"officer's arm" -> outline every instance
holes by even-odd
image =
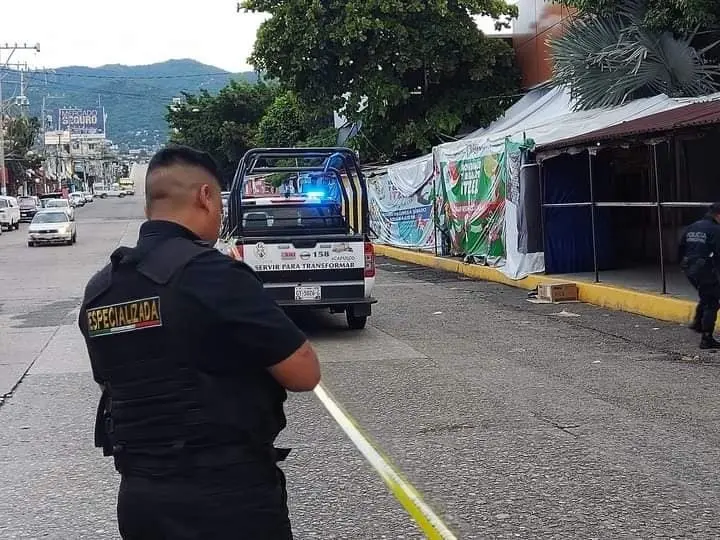
[[[720,225],[715,225],[710,235],[711,248],[713,253],[713,258],[717,261],[720,256]]]
[[[304,334],[272,299],[264,289],[262,283],[248,266],[231,262],[227,258],[218,254],[210,254],[205,257],[200,257],[185,269],[178,285],[209,308],[222,323],[226,337],[238,352],[238,356],[211,360],[214,364],[212,369],[238,373],[251,367],[267,370],[285,389],[292,391],[310,391],[317,385],[320,379],[320,369],[317,355]]]
[[[312,391],[320,381],[320,367],[318,358],[316,352],[308,340],[302,346],[286,359],[270,367],[269,370],[278,383],[288,390],[295,392]]]

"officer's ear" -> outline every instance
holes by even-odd
[[[212,202],[213,194],[211,186],[208,184],[202,184],[198,192],[198,201],[201,206],[208,211],[212,211]]]

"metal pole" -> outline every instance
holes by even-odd
[[[436,175],[434,170],[432,175],[433,181],[433,225],[434,247],[434,253],[437,258],[438,255],[437,229],[437,221],[438,217],[437,212],[437,192]]]
[[[667,294],[667,287],[666,272],[664,258],[664,246],[663,225],[660,186],[659,171],[657,148],[657,143],[652,145],[653,171],[654,176],[656,193],[658,234],[659,244],[660,267],[662,284],[662,294]]]
[[[7,186],[5,164],[5,154],[4,147],[5,143],[4,138],[4,112],[2,92],[2,80],[4,75],[0,72],[0,194],[4,196],[7,195]]]
[[[595,277],[595,282],[599,283],[599,272],[597,252],[596,223],[596,207],[594,193],[593,156],[597,153],[596,149],[592,148],[588,149],[589,163],[589,178],[590,198],[592,239],[593,255],[593,261]]]
[[[542,161],[538,161],[539,172],[540,201],[541,217],[541,238],[543,254],[545,258],[546,244],[546,240],[545,236],[546,232],[546,227],[545,222],[546,218],[545,197],[545,169]],[[545,268],[545,272],[547,275],[547,268]]]
[[[0,194],[7,195],[7,184],[5,164],[4,139],[4,125],[2,99],[2,81],[3,75],[0,69]],[[32,49],[40,52],[40,43],[30,46],[25,43],[21,45],[17,43],[11,45],[6,43],[0,45],[0,50],[11,50],[5,62],[4,66],[7,67],[11,58],[17,50],[28,50]],[[0,63],[0,67],[4,64]]]

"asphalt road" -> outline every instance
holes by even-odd
[[[348,332],[341,317],[318,315],[298,319],[322,356],[324,385],[460,538],[720,538],[720,365],[713,354],[698,355],[695,335],[679,326],[577,304],[554,306],[530,304],[522,291],[381,259],[377,293],[380,302],[365,332]],[[0,395],[8,394],[0,411],[0,538],[118,539],[113,518],[117,477],[111,464],[92,447],[92,424],[98,392],[90,377],[86,355],[75,321],[83,285],[117,244],[133,245],[142,217],[142,195],[99,201],[78,209],[78,245],[27,249],[23,230],[0,235]],[[292,396],[288,404],[289,427],[279,443],[295,449],[286,463],[296,538],[350,539],[421,538],[421,533],[313,394]]]

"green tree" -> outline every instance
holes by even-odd
[[[330,125],[330,119],[316,114],[313,108],[303,103],[293,91],[286,91],[278,96],[266,111],[258,127],[257,145],[268,147],[288,147],[299,146],[299,143]]]
[[[256,141],[257,146],[282,148],[293,147],[326,147],[335,145],[337,137],[337,130],[330,125],[331,120],[318,113],[311,107],[302,103],[295,93],[291,91],[286,91],[277,97],[273,103],[266,111],[258,127],[258,133]],[[280,173],[269,176],[271,182],[276,188],[285,180],[296,175]],[[279,160],[275,165],[293,165],[294,161]]]
[[[613,8],[599,13],[584,13],[572,20],[563,35],[551,42],[554,70],[553,79],[556,84],[567,86],[576,99],[579,108],[591,108],[617,105],[629,100],[663,93],[674,97],[703,95],[720,90],[720,68],[709,61],[705,54],[715,45],[700,49],[693,46],[695,34],[677,35],[668,30],[655,30],[647,25],[648,4],[643,0],[623,0]]]
[[[232,177],[235,167],[246,151],[254,146],[258,131],[258,127],[266,111],[275,100],[280,91],[277,86],[263,83],[253,84],[234,81],[214,95],[204,90],[197,94],[184,93],[185,102],[181,105],[168,107],[166,118],[171,130],[171,141],[209,152],[219,163],[226,178]]]
[[[5,121],[5,150],[6,158],[17,160],[25,160],[28,152],[32,149],[38,136],[40,129],[40,125],[39,120],[35,117],[27,118],[19,117],[17,118],[11,118]]]
[[[258,127],[257,145],[267,147],[299,147],[308,146],[313,147],[334,145],[337,137],[337,132],[332,125],[332,118],[319,112],[311,106],[302,102],[294,91],[286,91],[278,96],[266,111]]]
[[[643,25],[651,30],[668,31],[682,34],[694,32],[698,28],[711,30],[716,29],[720,23],[720,3],[716,0],[647,0],[642,18]],[[577,9],[580,14],[593,14],[608,15],[613,13],[626,4],[626,0],[554,0],[554,1]]]
[[[40,131],[40,121],[34,117],[29,118],[19,117],[6,119],[3,124],[4,134],[5,165],[11,172],[11,176],[17,178],[25,178],[25,170],[30,169],[37,169],[43,164],[40,155],[31,151],[34,146]]]
[[[466,129],[492,121],[509,103],[496,97],[516,94],[520,85],[512,48],[503,40],[487,38],[477,27],[472,15],[487,15],[506,20],[516,15],[516,8],[501,0],[294,0],[244,0],[243,5],[247,10],[271,13],[271,17],[261,25],[251,60],[256,68],[281,81],[311,107],[342,111],[351,120],[363,120],[362,141],[366,156],[373,153],[379,157],[402,157],[418,154]],[[365,99],[367,106],[359,112]]]
[[[258,127],[257,142],[259,146],[270,147],[289,147],[295,145],[303,136],[303,121],[297,98],[292,92],[286,92],[278,96],[266,111]]]

